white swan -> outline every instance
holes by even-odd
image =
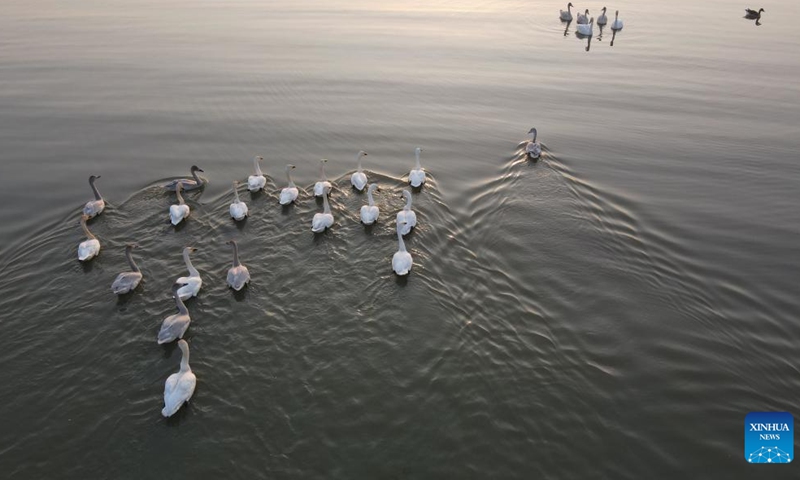
[[[263,174],[260,168],[260,162],[263,161],[263,157],[257,155],[254,159],[255,175],[250,175],[248,178],[248,190],[252,192],[256,192],[264,188],[266,183],[266,178]]]
[[[105,207],[105,203],[95,184],[95,180],[102,177],[93,175],[89,177],[89,183],[94,193],[95,199],[86,203],[83,209],[83,214],[91,218],[101,214]]]
[[[332,184],[328,181],[325,174],[324,165],[329,160],[325,159],[320,159],[320,180],[315,183],[314,190],[314,195],[317,197],[321,197],[327,191],[328,195],[332,188]]]
[[[169,209],[169,214],[172,225],[177,225],[189,216],[190,212],[190,208],[185,203],[181,193],[183,186],[182,182],[178,182],[175,192],[177,197],[178,205],[171,205]]]
[[[408,274],[413,265],[413,260],[411,255],[406,249],[402,234],[403,223],[398,223],[397,228],[398,246],[399,244],[398,251],[393,255],[392,262],[392,267],[395,273],[400,276],[403,276]]]
[[[593,28],[594,18],[592,18],[588,24],[581,24],[577,25],[577,33],[581,35],[588,36],[592,36],[592,32]]]
[[[188,343],[184,340],[179,340],[178,345],[182,353],[182,357],[179,371],[169,376],[165,382],[164,397],[164,407],[161,412],[164,417],[169,417],[176,413],[184,403],[189,401],[193,394],[196,387],[197,380],[189,365],[189,350]]]
[[[589,11],[590,10],[586,9],[584,14],[578,13],[577,18],[577,24],[587,24],[589,21]]]
[[[423,148],[417,147],[415,150],[416,161],[415,168],[410,171],[409,176],[409,182],[411,186],[416,188],[421,186],[425,183],[426,179],[426,174],[420,163],[420,154]]]
[[[81,220],[81,225],[87,238],[87,239],[79,244],[78,249],[78,259],[81,261],[86,261],[91,259],[98,255],[101,249],[99,241],[89,230],[86,222],[90,218],[86,215],[82,215]]]
[[[401,231],[402,235],[407,235],[416,224],[416,213],[411,209],[412,205],[412,196],[411,192],[407,190],[403,190],[402,195],[406,200],[406,205],[396,216],[396,221],[397,225],[402,225]]]
[[[225,243],[231,244],[233,248],[233,266],[228,270],[227,277],[227,285],[236,291],[240,291],[250,280],[250,275],[247,267],[240,263],[238,252],[238,245],[235,240],[231,240]]]
[[[532,135],[532,140],[527,143],[526,148],[526,153],[530,158],[534,159],[538,159],[542,153],[541,144],[537,142],[537,129],[532,127],[528,133]]]
[[[615,14],[615,19],[611,26],[612,31],[613,30],[621,30],[623,27],[623,22],[618,17],[619,13],[618,9]]]
[[[312,232],[319,233],[331,227],[334,221],[334,218],[331,212],[328,200],[328,188],[323,193],[323,213],[316,213],[312,220]]]
[[[238,191],[239,181],[233,181],[234,202],[229,206],[229,211],[231,216],[234,220],[239,221],[243,220],[248,214],[248,208],[246,203],[240,201]]]
[[[357,160],[358,164],[357,171],[351,175],[351,184],[356,190],[361,191],[366,187],[368,182],[367,177],[362,168],[362,157],[369,155],[362,150],[358,152],[357,156]]]
[[[573,17],[571,13],[571,7],[574,7],[573,6],[572,2],[568,3],[568,7],[567,11],[561,10],[560,11],[560,19],[563,21],[572,21]]]
[[[169,190],[174,191],[177,187],[177,183],[183,183],[183,187],[184,191],[195,190],[204,187],[207,182],[203,178],[198,176],[196,172],[205,172],[194,164],[190,169],[193,179],[184,178],[172,180],[164,186]]]
[[[607,24],[606,7],[602,7],[602,13],[598,18],[596,24],[599,26],[603,26]]]
[[[191,323],[191,319],[189,313],[178,292],[180,288],[180,284],[173,284],[173,295],[178,309],[178,313],[169,316],[164,319],[157,337],[157,343],[160,344],[168,343],[178,339],[182,338]]]
[[[197,295],[202,286],[202,280],[197,269],[193,265],[190,260],[190,254],[198,249],[191,247],[185,247],[182,253],[184,262],[189,273],[189,275],[185,277],[180,277],[176,280],[176,284],[182,285],[178,290],[178,295],[182,301]]]
[[[368,199],[368,205],[361,206],[360,214],[362,223],[366,225],[372,225],[377,221],[379,214],[379,208],[374,203],[373,196],[373,192],[378,189],[378,185],[374,183],[369,185],[367,193]]]
[[[134,290],[140,283],[143,277],[140,270],[134,261],[132,255],[132,249],[138,246],[135,244],[128,244],[125,249],[125,254],[131,269],[131,271],[123,272],[119,273],[112,284],[111,289],[114,294],[120,295],[128,293]]]
[[[295,168],[295,165],[289,164],[286,167],[286,173],[288,184],[288,186],[282,189],[280,193],[280,205],[287,205],[295,201],[298,197],[299,191],[292,179],[290,174],[290,170]]]

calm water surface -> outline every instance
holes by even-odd
[[[800,364],[797,282],[800,278],[799,137],[800,3],[782,0],[766,4],[761,27],[743,18],[743,3],[625,0],[607,7],[620,10],[626,28],[614,37],[608,29],[583,40],[557,18],[562,2],[526,1],[83,1],[5,0],[0,18],[0,266],[0,469],[4,478],[375,478],[668,479],[701,475],[708,478],[798,478],[797,466],[765,467],[744,464],[742,432],[745,413],[756,410],[798,411]],[[183,246],[196,245],[195,263],[206,283],[199,297],[188,302],[193,321],[187,335],[199,384],[191,404],[168,421],[160,417],[164,380],[178,368],[179,350],[155,344],[160,321],[175,310],[169,287],[185,271],[179,254]],[[407,242],[416,262],[410,278],[397,280],[389,265],[396,247],[393,219],[416,145],[431,180],[413,199],[420,225]],[[211,182],[203,192],[186,195],[193,214],[182,229],[167,225],[167,207],[175,199],[158,186],[194,165],[202,166]],[[92,194],[85,179],[95,173],[109,207],[90,224],[104,248],[88,266],[76,261],[79,211]],[[227,215],[232,180],[247,178],[255,154],[266,157],[267,193],[244,196],[252,213],[245,225],[235,226]],[[356,214],[366,197],[348,189],[358,149],[369,151],[364,167],[379,184],[380,224],[365,230]],[[327,157],[336,226],[317,238],[310,231],[311,216],[321,208],[307,191],[317,178],[318,158]],[[118,301],[109,284],[125,266],[123,245],[135,240],[146,281],[140,291]],[[230,238],[237,238],[254,281],[238,296],[225,287]],[[282,210],[276,202],[285,163],[296,163],[295,180],[305,189],[295,207]],[[535,125],[547,152],[537,164],[524,160],[521,141]]]

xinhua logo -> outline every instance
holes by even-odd
[[[745,417],[744,452],[746,461],[750,463],[791,463],[794,457],[794,427],[793,416],[786,412],[751,412]]]

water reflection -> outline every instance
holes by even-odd
[[[562,23],[565,23],[566,27],[565,25],[564,35],[565,37],[568,36],[569,30],[569,28],[572,22],[572,20],[565,22],[562,21]]]
[[[599,28],[599,33],[597,37],[597,39],[598,41],[602,41],[603,32],[604,28],[604,25],[600,25]]]
[[[611,45],[613,47],[616,35],[619,30],[616,30],[612,29],[612,38],[610,43],[610,47]]]

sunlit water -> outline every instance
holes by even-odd
[[[768,5],[760,26],[742,18],[744,6],[727,2],[626,2],[606,5],[626,22],[614,39],[608,27],[587,40],[557,19],[562,3],[529,1],[398,2],[6,1],[0,19],[0,242],[0,470],[3,478],[677,478],[764,478],[763,467],[745,465],[742,448],[743,416],[753,410],[796,410],[800,381],[798,159],[799,3],[783,0]],[[160,321],[175,310],[169,287],[185,271],[180,250],[187,244],[199,248],[193,259],[206,282],[199,297],[188,302],[193,321],[187,333],[199,386],[190,404],[168,421],[160,416],[164,380],[178,368],[179,350],[155,344]],[[416,263],[407,280],[392,275],[390,258],[397,248],[393,219],[418,145],[430,182],[413,198],[420,225],[407,241]],[[88,175],[97,174],[109,207],[90,224],[104,249],[88,266],[76,260],[80,208],[91,196]],[[186,225],[175,230],[166,218],[173,199],[158,184],[187,172],[196,163],[211,181],[204,192],[185,195],[193,211]],[[228,216],[232,180],[247,178],[255,154],[266,157],[267,193],[244,196],[252,216],[238,227]],[[378,183],[379,225],[366,229],[357,219],[366,197],[348,188],[358,149],[369,151],[364,167]],[[311,217],[322,208],[310,194],[321,156],[329,159],[335,227],[319,237],[310,232]],[[114,276],[126,268],[123,247],[133,240],[145,279],[140,291],[118,300],[109,290]],[[225,286],[232,237],[238,240],[253,283],[237,296]],[[296,163],[295,180],[304,188],[297,205],[283,210],[276,202],[285,163]],[[536,125],[546,152],[537,164],[523,159],[525,133]],[[797,468],[770,468],[770,478],[795,478]]]

